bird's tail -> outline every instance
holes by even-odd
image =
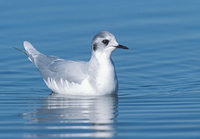
[[[23,54],[28,55],[26,52],[26,51],[20,49],[16,47],[12,47],[15,49],[20,52],[25,53]]]
[[[26,55],[28,55],[29,60],[32,62],[34,62],[34,60],[40,53],[40,52],[36,50],[30,42],[26,41],[24,41],[24,47]]]

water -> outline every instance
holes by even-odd
[[[67,137],[82,138],[177,138],[200,138],[200,43],[200,9],[199,7],[200,1],[178,0],[158,1],[160,0],[142,1],[137,0],[127,1],[121,1],[113,3],[115,1],[91,1],[87,0],[83,1],[54,1],[40,0],[28,1],[23,0],[13,1],[1,0],[0,9],[0,79],[0,138],[63,138]],[[128,46],[130,50],[118,50],[114,52],[113,56],[119,81],[119,89],[118,96],[90,97],[71,97],[50,95],[51,91],[46,87],[41,78],[39,73],[33,65],[29,62],[25,56],[12,48],[14,46],[22,48],[22,41],[27,40],[33,43],[37,49],[46,54],[51,55],[55,55],[63,58],[77,60],[88,60],[90,55],[90,43],[93,36],[98,32],[103,30],[107,30],[113,33],[121,44]]]

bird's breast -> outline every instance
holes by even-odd
[[[115,72],[115,69],[112,63],[108,63],[104,62],[106,63],[100,65],[97,71],[96,80],[96,87],[99,93],[105,94],[109,94],[113,93],[117,91],[117,80]]]

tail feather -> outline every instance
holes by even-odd
[[[20,49],[16,47],[12,47],[15,49],[20,52],[25,53],[23,54],[28,55],[26,52],[26,51]]]
[[[26,41],[24,41],[24,49],[26,50],[26,54],[29,56],[29,60],[32,62],[34,62],[34,58],[38,56],[40,53],[40,52],[36,50],[30,42]]]

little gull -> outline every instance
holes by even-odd
[[[78,95],[102,95],[113,94],[117,93],[118,83],[115,70],[111,56],[112,52],[117,48],[128,49],[128,47],[118,44],[116,40],[114,35],[106,31],[102,31],[95,36],[92,41],[92,54],[90,60],[87,62],[81,61],[77,61],[65,60],[61,58],[50,56],[45,55],[36,50],[30,42],[24,40],[25,55],[26,53],[29,59],[37,68],[40,72],[46,85],[50,88],[53,92],[61,94]]]

